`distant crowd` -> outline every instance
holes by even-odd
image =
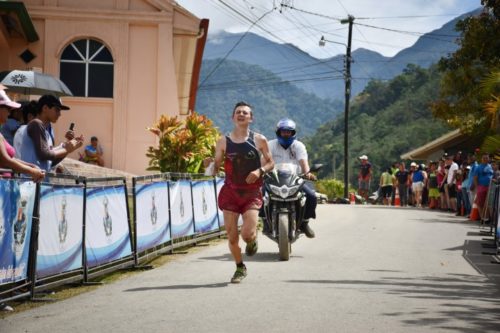
[[[499,161],[494,159],[488,153],[477,151],[466,156],[460,151],[453,155],[444,154],[438,161],[431,161],[426,164],[419,164],[411,162],[408,170],[405,162],[396,162],[382,173],[378,183],[379,187],[372,201],[387,205],[423,207],[447,211],[456,215],[470,217],[476,207],[479,218],[487,222],[491,216],[494,203],[493,189],[500,181]],[[369,181],[371,177],[371,166],[366,155],[360,157],[361,162],[360,171],[358,176],[359,184],[359,194],[368,200]]]

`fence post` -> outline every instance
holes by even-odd
[[[170,174],[166,173],[167,178],[168,198],[168,207],[169,225],[170,241],[171,247],[170,254],[174,254],[173,238],[172,227],[172,223],[171,204],[171,194],[170,190],[171,184],[171,179]]]
[[[40,183],[37,183],[35,193],[35,202],[33,211],[32,222],[32,230],[30,243],[29,265],[28,266],[29,273],[29,277],[31,282],[30,291],[30,299],[35,300],[36,274],[36,269],[38,246],[39,225],[40,207],[40,193],[41,187]]]
[[[193,222],[193,226],[194,234],[193,238],[196,238],[197,229],[196,226],[196,222],[194,206],[193,187],[193,180],[190,174],[188,174],[187,179],[189,180],[190,184],[190,193],[192,209]],[[197,245],[196,241],[194,244]]]

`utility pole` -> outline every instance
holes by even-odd
[[[351,53],[352,31],[354,17],[348,14],[348,18],[341,20],[342,25],[343,24],[349,23],[348,34],[348,42],[347,46],[346,55],[345,90],[345,109],[344,114],[345,118],[344,129],[344,198],[348,198],[349,177],[348,166],[349,155],[348,154],[348,132],[349,106],[351,90],[351,75],[350,71],[351,65]]]

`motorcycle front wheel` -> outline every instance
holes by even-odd
[[[288,261],[290,256],[291,248],[291,243],[289,239],[289,218],[288,213],[280,213],[278,219],[278,231],[279,237],[278,241],[279,249],[279,256],[280,260],[284,261]]]

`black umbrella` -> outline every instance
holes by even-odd
[[[0,72],[0,83],[9,88],[9,92],[15,92],[27,95],[42,95],[49,94],[57,96],[71,96],[73,95],[67,86],[59,79],[51,75],[32,71],[12,70],[10,71],[6,71]]]

